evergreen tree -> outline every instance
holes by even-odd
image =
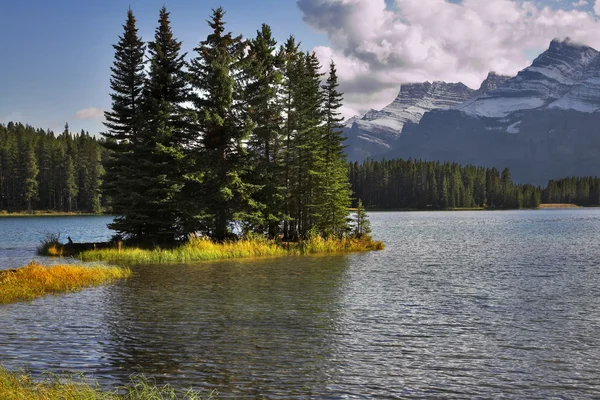
[[[248,106],[249,117],[254,122],[255,126],[248,142],[248,150],[253,169],[251,180],[253,184],[260,188],[254,197],[261,214],[259,223],[254,229],[261,233],[266,232],[269,238],[276,238],[280,232],[280,223],[283,217],[284,186],[282,176],[282,142],[280,132],[280,127],[283,121],[282,114],[282,106],[279,96],[282,78],[281,70],[283,58],[283,51],[276,52],[276,42],[272,37],[271,28],[263,23],[261,30],[257,32],[257,36],[249,42],[248,56],[245,65],[247,82],[245,92]]]
[[[139,199],[144,195],[144,187],[137,170],[140,160],[139,148],[143,145],[142,136],[142,92],[145,80],[144,65],[145,44],[138,35],[135,18],[130,8],[128,12],[123,35],[119,37],[119,42],[113,46],[115,50],[115,60],[111,68],[112,74],[110,83],[112,103],[111,110],[105,113],[107,132],[101,133],[106,139],[102,144],[111,151],[104,164],[106,171],[103,181],[102,188],[105,194],[109,198],[112,211],[117,217],[110,227],[126,237],[140,237],[143,233],[141,228],[134,223],[136,212],[140,207]]]
[[[23,199],[27,205],[27,209],[30,213],[32,210],[32,202],[38,199],[38,182],[36,179],[38,175],[39,171],[34,147],[32,143],[28,143],[24,150],[24,160],[23,165],[24,175],[23,173],[24,183],[22,189],[22,193]]]
[[[342,106],[342,94],[337,90],[339,86],[335,64],[331,61],[328,79],[322,87],[324,100],[324,129],[323,133],[324,171],[318,190],[323,198],[318,203],[322,204],[320,223],[320,230],[325,236],[332,235],[342,237],[347,231],[348,208],[351,202],[351,191],[348,179],[348,171],[343,143],[345,139],[343,135],[342,118],[339,111]]]
[[[354,230],[354,236],[358,238],[362,238],[362,237],[371,233],[371,225],[362,202],[361,200],[358,200]]]
[[[118,221],[119,230],[148,243],[166,243],[173,242],[181,238],[187,233],[184,224],[183,211],[179,202],[182,189],[184,185],[184,175],[187,170],[186,165],[185,149],[188,144],[190,135],[187,118],[183,105],[188,98],[184,58],[185,54],[181,54],[181,43],[175,39],[170,26],[169,14],[164,6],[160,11],[154,40],[148,44],[150,69],[143,91],[141,115],[143,117],[141,138],[134,148],[137,171],[134,175],[138,181],[135,188],[132,213],[127,215],[126,226],[123,226],[123,220]]]
[[[253,125],[248,119],[243,101],[243,89],[235,78],[241,75],[239,68],[244,52],[244,43],[241,36],[234,37],[230,32],[225,33],[223,17],[225,13],[222,8],[215,9],[209,24],[213,32],[193,50],[198,54],[191,62],[190,75],[195,94],[193,101],[197,115],[197,128],[201,135],[200,140],[195,149],[196,176],[203,176],[201,184],[198,179],[191,181],[192,198],[200,199],[192,210],[194,219],[199,221],[198,230],[202,230],[218,241],[222,241],[231,236],[234,221],[246,221],[251,224],[260,222],[260,214],[256,212],[257,205],[251,197],[257,188],[251,184],[247,178],[249,173],[246,150],[243,141],[248,138]]]

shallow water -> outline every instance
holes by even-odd
[[[90,373],[105,385],[127,383],[130,372],[140,372],[177,387],[216,388],[223,397],[270,398],[541,398],[588,398],[600,396],[600,293],[599,253],[600,209],[493,212],[376,213],[370,214],[375,236],[386,241],[386,251],[346,255],[203,263],[188,265],[135,267],[136,276],[126,282],[63,296],[52,296],[25,303],[0,307],[0,362],[8,367],[27,367],[35,374],[45,371],[72,371]],[[22,258],[37,245],[37,239],[27,238],[29,245],[11,244],[20,249]],[[19,229],[26,232],[35,219],[21,219]],[[5,240],[0,238],[0,264],[5,264]],[[92,225],[106,221],[84,219],[75,226]]]

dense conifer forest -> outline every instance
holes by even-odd
[[[73,135],[66,126],[62,134],[56,135],[51,131],[46,131],[18,123],[10,122],[6,125],[0,124],[0,210],[10,212],[19,212],[37,210],[68,212],[99,212],[101,208],[100,181],[103,171],[101,159],[106,153],[99,141],[85,132]]]
[[[540,207],[542,190],[531,185],[517,185],[512,182],[509,169],[505,169],[501,172],[495,168],[489,168],[470,166],[461,166],[455,163],[445,163],[398,159],[378,161],[368,160],[361,164],[351,162],[349,176],[355,196],[362,201],[367,208],[388,209],[445,209],[468,208],[507,209],[532,208]]]
[[[542,196],[543,203],[570,203],[582,206],[596,206],[600,205],[600,178],[596,177],[572,177],[558,180],[551,180],[543,191]]]

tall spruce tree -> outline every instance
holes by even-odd
[[[302,55],[296,64],[296,73],[299,78],[299,84],[294,87],[293,97],[296,119],[296,128],[293,134],[292,146],[294,147],[293,178],[292,198],[297,202],[295,212],[292,216],[295,224],[297,238],[304,239],[308,238],[311,233],[315,233],[312,227],[317,227],[317,222],[322,216],[323,204],[319,202],[319,185],[322,181],[325,166],[324,159],[324,149],[322,137],[323,109],[323,94],[320,87],[321,81],[320,65],[315,53],[308,53]]]
[[[198,54],[190,63],[190,77],[196,96],[192,99],[197,115],[197,126],[200,136],[195,152],[196,170],[204,176],[201,183],[196,182],[191,191],[198,202],[192,211],[195,219],[199,221],[198,229],[203,231],[219,242],[231,236],[234,222],[245,221],[256,223],[260,216],[256,211],[257,205],[252,196],[256,189],[247,178],[249,173],[246,148],[243,142],[248,137],[253,125],[247,118],[246,105],[242,101],[244,88],[239,85],[240,63],[244,55],[245,44],[240,36],[234,37],[231,32],[225,33],[224,9],[216,8],[209,22],[212,32],[193,50]]]
[[[248,149],[253,172],[250,178],[253,184],[260,188],[254,197],[262,215],[258,224],[254,229],[261,234],[265,233],[272,239],[279,235],[283,212],[282,204],[284,199],[282,176],[282,142],[280,132],[280,127],[282,123],[282,106],[279,96],[282,78],[281,69],[283,58],[283,52],[276,52],[276,42],[273,38],[271,28],[267,25],[263,24],[256,37],[249,42],[249,49],[245,64],[247,83],[245,93],[248,106],[249,118],[254,122],[255,126],[248,142]]]
[[[107,132],[101,133],[106,139],[102,145],[111,151],[104,165],[106,171],[102,184],[103,193],[109,198],[111,210],[117,217],[109,227],[127,238],[140,238],[143,233],[142,227],[137,224],[135,216],[145,189],[138,174],[139,150],[142,145],[142,92],[145,81],[144,63],[145,45],[139,36],[133,11],[129,8],[123,34],[119,38],[119,42],[113,46],[115,50],[115,59],[111,70],[112,74],[110,82],[112,103],[111,110],[105,113]]]
[[[148,44],[150,66],[142,97],[142,133],[140,142],[135,145],[137,176],[139,180],[135,200],[138,206],[130,217],[128,223],[133,222],[135,232],[139,232],[147,243],[170,243],[182,238],[185,234],[184,212],[179,201],[184,184],[184,175],[186,171],[186,160],[185,149],[189,140],[189,125],[183,105],[188,98],[188,91],[184,60],[185,54],[181,54],[181,44],[173,35],[167,10],[164,6],[160,11],[154,40]]]
[[[324,115],[323,137],[324,165],[324,172],[321,176],[322,180],[318,189],[322,198],[317,202],[323,205],[320,214],[320,232],[326,236],[332,235],[341,237],[348,232],[348,208],[351,202],[351,190],[348,178],[348,168],[343,143],[345,139],[343,135],[342,118],[339,110],[342,106],[343,95],[338,90],[339,86],[336,67],[333,60],[330,64],[329,75],[324,85],[322,85],[324,101],[323,109]]]
[[[282,71],[283,72],[282,89],[283,111],[285,116],[285,120],[281,129],[281,134],[283,141],[283,164],[282,169],[283,189],[283,241],[289,241],[298,237],[297,232],[297,225],[292,216],[296,214],[295,211],[297,203],[292,197],[295,184],[295,175],[293,169],[295,156],[294,145],[293,147],[294,133],[297,128],[297,117],[295,101],[295,95],[300,85],[300,71],[298,66],[301,61],[301,55],[299,51],[299,45],[292,34],[281,49],[284,65]]]

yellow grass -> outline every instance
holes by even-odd
[[[49,294],[77,291],[86,287],[95,286],[108,283],[131,276],[132,272],[127,268],[93,266],[62,265],[46,266],[33,262],[26,266],[15,270],[0,271],[0,304],[6,304],[21,301],[28,301]]]
[[[580,208],[582,207],[575,205],[577,204],[561,203],[547,203],[543,204],[540,204],[539,208],[544,209],[563,208]]]
[[[362,238],[326,239],[318,237],[299,243],[282,243],[261,239],[242,240],[222,243],[216,243],[206,238],[193,238],[188,242],[172,249],[154,249],[150,250],[138,248],[104,249],[84,251],[78,255],[84,261],[106,261],[118,263],[150,263],[154,264],[161,263],[179,263],[199,261],[255,257],[270,257],[294,255],[382,250],[384,246],[382,242],[373,241],[369,236]]]
[[[132,377],[131,386],[118,388],[111,391],[102,391],[96,383],[91,383],[82,377],[75,379],[65,377],[53,376],[41,382],[36,382],[28,375],[20,373],[11,373],[0,366],[0,399],[5,400],[175,400],[179,399],[186,400],[200,400],[199,394],[191,389],[179,395],[171,386],[158,387],[143,377]],[[212,399],[214,394],[210,393],[206,399]]]

